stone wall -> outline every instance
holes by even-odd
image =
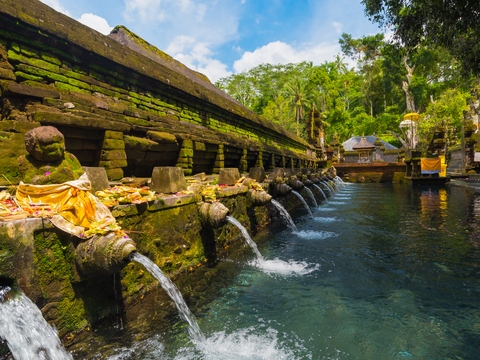
[[[405,181],[406,169],[405,163],[383,163],[360,164],[356,163],[347,164],[349,163],[335,164],[335,168],[338,175],[345,181],[351,182],[374,183],[401,183]]]
[[[94,274],[85,274],[79,266],[76,249],[81,240],[54,227],[48,219],[36,218],[28,218],[9,222],[0,221],[0,285],[15,283],[41,310],[45,318],[57,328],[62,338],[108,317],[117,315],[123,308],[147,293],[153,287],[158,286],[158,282],[138,263],[129,263],[123,270],[113,273],[98,271]],[[148,257],[172,278],[182,277],[202,267],[215,267],[218,257],[233,258],[246,252],[251,255],[239,230],[229,223],[215,230],[201,224],[198,210],[199,194],[190,194],[181,196],[165,196],[149,203],[122,205],[112,208],[112,213],[130,238],[135,241],[138,252]],[[253,207],[247,196],[248,189],[243,187],[224,194],[219,193],[219,199],[230,211],[230,215],[236,218],[253,234],[271,221],[267,206]]]
[[[0,8],[0,153],[2,159],[0,185],[20,181],[15,159],[25,152],[22,134],[34,126],[55,125],[65,136],[67,150],[76,155],[84,166],[104,166],[111,181],[127,176],[149,176],[154,166],[181,166],[187,175],[199,172],[212,173],[223,167],[238,167],[242,172],[262,162],[267,169],[277,166],[316,167],[315,149],[301,139],[259,116],[232,99],[211,84],[206,77],[187,68],[122,27],[117,27],[108,38],[35,0],[5,0]]]

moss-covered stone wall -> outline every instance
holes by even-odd
[[[84,273],[79,266],[76,247],[83,241],[54,227],[47,218],[27,218],[8,222],[0,221],[0,284],[5,280],[16,284],[37,304],[46,319],[58,329],[60,335],[67,343],[74,342],[75,334],[104,319],[123,313],[124,307],[139,300],[153,288],[158,286],[158,282],[139,264],[131,262],[119,272]],[[112,208],[112,213],[124,230],[135,243],[137,251],[150,259],[164,272],[174,279],[181,278],[202,268],[215,268],[219,260],[252,255],[239,229],[228,223],[216,230],[201,223],[199,215],[200,194],[169,195],[147,203],[122,205]],[[233,187],[217,192],[217,199],[230,210],[229,214],[235,217],[252,235],[271,221],[267,206],[253,207],[247,195],[248,187]]]
[[[218,160],[220,144],[236,150],[222,153],[227,164],[237,162],[237,153],[247,151],[242,167],[250,167],[258,163],[258,154],[284,156],[315,166],[314,149],[303,140],[262,118],[230,98],[210,83],[203,75],[193,72],[166,55],[164,56],[123,27],[116,28],[115,34],[122,33],[122,38],[107,37],[57,12],[37,0],[6,0],[0,8],[0,125],[0,141],[9,140],[18,153],[22,153],[21,134],[26,130],[23,122],[31,126],[54,125],[65,134],[67,149],[78,157],[84,166],[104,166],[111,180],[116,180],[124,176],[149,176],[154,166],[181,166],[186,174],[215,171],[222,162]],[[17,182],[19,177],[15,170],[16,152],[9,152],[2,169],[7,181]],[[7,182],[3,176],[0,183]]]

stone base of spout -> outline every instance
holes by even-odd
[[[300,190],[305,186],[303,182],[294,177],[292,177],[288,182],[289,186],[294,190],[298,191]]]
[[[126,266],[130,260],[130,255],[136,251],[135,243],[123,233],[118,233],[112,232],[102,236],[96,236],[78,245],[75,251],[76,259],[76,263],[80,273],[85,276],[92,276],[98,274],[112,274],[118,272]]]
[[[219,228],[227,223],[227,219],[226,218],[229,212],[229,209],[219,202],[202,202],[199,206],[199,213],[201,222],[203,226],[209,227],[215,229]]]
[[[281,197],[285,196],[293,190],[290,186],[283,182],[276,182],[270,184],[269,192],[274,198]]]
[[[261,206],[267,204],[272,198],[272,196],[265,191],[261,190],[259,190],[249,189],[248,194],[247,192],[247,197],[252,205],[253,206]]]

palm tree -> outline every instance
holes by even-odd
[[[288,101],[291,106],[292,112],[295,111],[296,129],[296,133],[298,137],[300,134],[300,119],[304,120],[305,116],[305,108],[308,108],[311,101],[312,93],[312,87],[310,82],[309,84],[308,79],[299,78],[301,77],[296,76],[286,83],[285,84],[285,90],[287,97]]]

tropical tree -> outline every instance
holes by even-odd
[[[278,124],[288,131],[295,132],[296,128],[294,121],[291,121],[290,110],[290,105],[283,95],[278,95],[274,100],[270,100],[263,110],[261,114],[264,118]]]
[[[422,43],[427,43],[446,48],[455,58],[459,59],[465,72],[480,74],[480,46],[480,17],[479,4],[477,0],[453,0],[449,1],[427,0],[361,0],[366,8],[366,13],[369,18],[382,26],[393,30],[396,40],[411,49]]]
[[[310,108],[313,94],[313,89],[312,85],[308,80],[308,78],[303,78],[299,76],[295,76],[289,81],[285,83],[284,87],[288,102],[289,102],[291,107],[291,111],[294,115],[296,123],[296,135],[299,136],[300,134],[300,119],[304,121],[305,117],[305,113],[306,109]]]
[[[433,128],[438,124],[443,122],[445,126],[453,129],[456,137],[460,138],[462,136],[461,132],[464,112],[468,110],[467,99],[471,96],[469,92],[457,89],[449,89],[440,95],[437,101],[430,103],[425,112],[422,116],[419,122],[418,131],[420,141],[419,145],[421,149],[425,150],[433,136]]]
[[[231,96],[231,97],[247,107],[252,107],[256,100],[258,93],[252,81],[252,77],[247,73],[243,72],[227,78],[223,78],[217,81],[215,85],[224,91]]]

